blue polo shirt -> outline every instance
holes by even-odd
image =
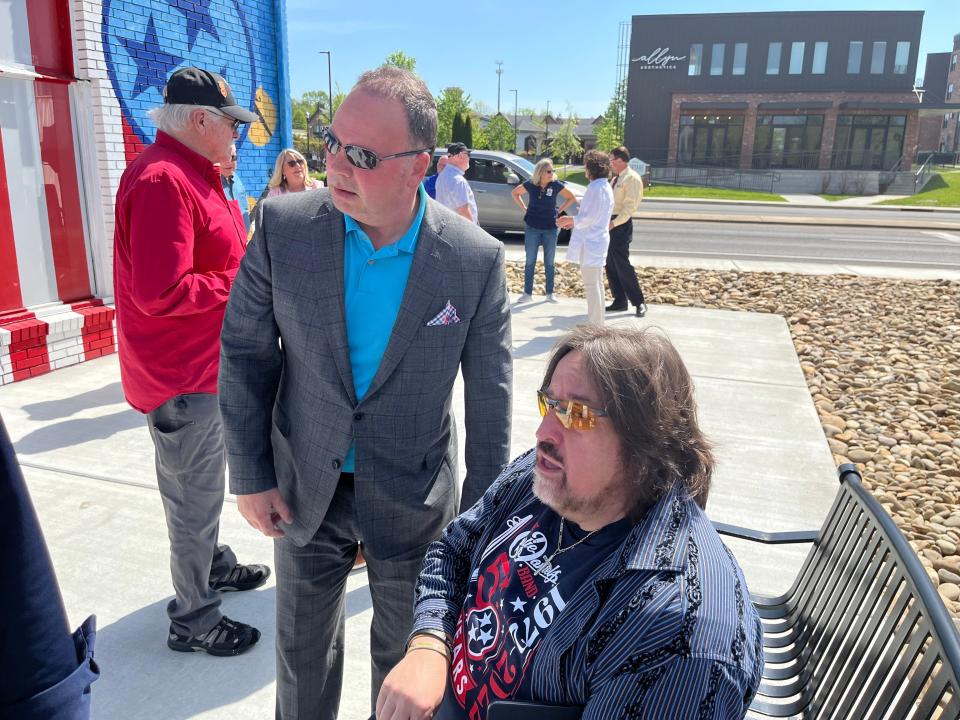
[[[410,227],[396,242],[376,250],[368,236],[354,219],[345,214],[344,280],[347,339],[355,391],[358,402],[362,400],[378,369],[392,333],[409,275],[425,208],[425,193],[421,186],[418,193],[419,209]],[[355,472],[355,448],[352,444],[342,465],[342,472]]]

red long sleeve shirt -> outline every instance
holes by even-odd
[[[226,200],[217,166],[167,134],[158,131],[156,139],[124,172],[118,190],[115,209],[114,286],[122,385],[129,405],[146,414],[178,394],[217,391],[221,328],[230,289],[244,252],[245,235],[242,217],[236,204]]]

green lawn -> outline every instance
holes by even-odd
[[[696,186],[663,185],[659,184],[645,190],[644,196],[650,198],[671,198],[675,197],[697,199],[748,200],[770,202],[785,202],[784,198],[776,194],[719,188],[708,188]],[[584,185],[589,184],[583,172],[570,173],[565,179],[561,169],[560,178]]]
[[[923,190],[918,194],[900,199],[882,201],[879,205],[901,205],[939,207],[960,207],[960,171],[939,172],[929,181]]]

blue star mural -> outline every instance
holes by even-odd
[[[152,15],[148,21],[142,44],[127,38],[118,38],[137,67],[137,74],[133,89],[133,95],[140,95],[152,87],[162,91],[169,73],[182,62],[182,58],[165,52],[159,44]]]
[[[193,0],[194,7],[189,9],[182,6],[182,2],[175,0],[166,0],[167,4],[174,10],[184,15],[187,23],[187,38],[188,50],[192,51],[200,32],[207,32],[219,42],[220,38],[209,7],[212,0]]]

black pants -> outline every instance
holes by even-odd
[[[640,286],[636,272],[630,261],[629,248],[633,233],[633,223],[631,219],[626,222],[610,230],[610,242],[606,262],[606,274],[613,298],[613,303],[626,305],[627,300],[636,307],[645,302],[644,295]]]

